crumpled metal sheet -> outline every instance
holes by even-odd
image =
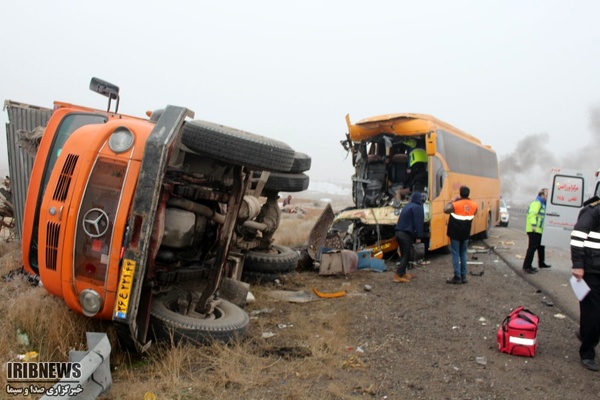
[[[307,251],[312,260],[316,260],[319,248],[324,247],[328,231],[335,217],[330,204],[327,204],[309,234]]]

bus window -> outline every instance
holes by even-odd
[[[447,175],[444,170],[442,163],[438,157],[434,156],[432,159],[433,183],[431,191],[432,193],[432,198],[434,199],[438,197],[444,185]]]

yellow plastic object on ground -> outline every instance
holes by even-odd
[[[321,298],[337,298],[345,296],[347,293],[345,290],[331,293],[325,293],[319,292],[316,288],[312,287],[314,288],[312,289],[315,294],[316,295]]]

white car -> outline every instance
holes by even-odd
[[[500,226],[507,227],[509,222],[509,216],[508,207],[503,199],[501,197],[500,202],[499,212],[500,214]]]

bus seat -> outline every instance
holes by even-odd
[[[376,154],[369,154],[367,157],[367,161],[369,164],[376,163],[381,163],[385,160],[384,159],[383,157]]]
[[[407,176],[408,160],[408,154],[396,154],[392,156],[391,161],[389,175],[391,182],[396,183],[403,183]]]

